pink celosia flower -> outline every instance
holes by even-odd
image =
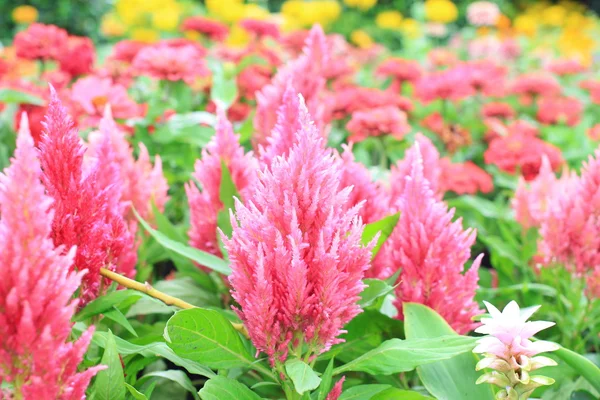
[[[65,51],[67,47],[68,36],[67,31],[54,25],[46,25],[37,23],[33,23],[27,29],[16,34],[14,40],[14,45],[17,57],[33,60],[37,59],[46,60],[59,60],[61,56]]]
[[[569,126],[574,126],[579,123],[584,107],[582,103],[577,99],[573,97],[556,97],[543,97],[538,100],[538,108],[537,117],[540,122],[544,124],[550,125],[563,123]]]
[[[194,31],[207,36],[210,40],[217,41],[221,41],[225,39],[229,33],[229,29],[228,26],[216,20],[198,16],[192,16],[194,17],[189,17],[184,20],[181,26],[181,31]]]
[[[377,67],[376,72],[377,75],[388,77],[392,77],[396,81],[400,83],[407,82],[414,83],[418,81],[422,74],[422,69],[418,62],[414,60],[410,60],[399,58],[389,58],[383,62]]]
[[[512,93],[516,94],[521,96],[521,101],[525,104],[531,103],[532,99],[538,96],[552,96],[559,95],[561,91],[561,88],[559,83],[554,76],[540,72],[532,72],[530,73],[521,75],[514,80],[512,87]]]
[[[533,136],[517,132],[505,137],[499,137],[491,141],[488,148],[484,154],[485,163],[490,164],[494,164],[501,170],[513,174],[519,169],[523,177],[528,181],[533,179],[538,173],[540,169],[543,155],[547,155],[553,170],[558,170],[563,163],[563,159],[560,150],[553,145]]]
[[[109,105],[115,118],[122,119],[133,118],[141,114],[141,109],[139,105],[129,97],[126,88],[118,84],[113,84],[109,78],[100,78],[93,76],[89,76],[78,80],[73,84],[71,94],[71,99],[82,116],[80,124],[81,127],[96,127],[102,117],[106,106]]]
[[[488,173],[472,162],[468,161],[463,163],[452,163],[447,157],[440,160],[440,167],[441,172],[439,180],[439,190],[443,193],[449,191],[459,194],[475,194],[479,192],[484,193],[489,193],[494,189],[492,177]]]
[[[71,300],[78,287],[83,273],[69,272],[74,260],[74,249],[55,248],[50,237],[52,226],[51,198],[45,195],[43,186],[40,180],[41,171],[36,149],[27,129],[25,117],[17,141],[17,148],[10,167],[0,177],[0,258],[2,263],[0,287],[0,382],[11,382],[18,398],[46,400],[79,400],[85,397],[85,392],[91,378],[104,367],[97,366],[78,373],[77,369],[90,342],[94,327],[90,327],[76,342],[69,342],[72,324],[71,319],[77,307],[77,300]]]
[[[196,162],[195,169],[193,176],[201,186],[201,191],[192,180],[185,187],[190,210],[190,245],[215,255],[221,256],[217,235],[217,220],[218,214],[223,208],[223,204],[220,199],[220,190],[222,173],[221,168],[223,162],[228,168],[236,188],[242,197],[246,197],[256,178],[258,169],[257,164],[251,153],[244,154],[244,149],[240,146],[238,136],[234,134],[232,125],[220,111],[217,123],[215,136],[202,152],[202,158]]]
[[[586,67],[577,60],[573,59],[560,59],[551,62],[548,66],[548,70],[554,73],[559,76],[572,75],[578,74],[586,71]]]
[[[307,38],[302,55],[278,70],[271,83],[263,88],[260,92],[256,93],[257,108],[254,120],[255,134],[254,139],[256,145],[263,144],[271,133],[277,121],[277,112],[283,101],[283,96],[288,83],[292,83],[294,87],[304,98],[309,111],[319,127],[323,128],[323,114],[324,110],[320,100],[321,93],[325,87],[324,68],[327,64],[328,56],[328,48],[325,35],[320,25],[315,25]]]
[[[433,72],[422,77],[417,83],[415,87],[415,94],[422,102],[430,102],[437,99],[448,100],[459,100],[469,96],[474,93],[469,81],[466,77],[463,69],[456,67],[445,70]]]
[[[60,54],[60,70],[65,72],[74,77],[75,76],[87,74],[91,72],[93,68],[96,54],[94,45],[91,39],[87,37],[69,36],[65,51]]]
[[[232,215],[233,234],[231,240],[224,238],[231,262],[232,274],[230,278],[233,296],[240,306],[237,311],[248,330],[251,340],[258,350],[267,353],[272,364],[279,364],[286,360],[290,346],[296,346],[301,340],[308,344],[313,354],[318,354],[343,341],[338,338],[345,324],[361,311],[357,301],[363,288],[361,280],[364,272],[369,266],[371,245],[364,247],[360,244],[363,226],[357,215],[358,207],[345,211],[351,188],[340,188],[341,166],[331,149],[327,149],[316,126],[309,124],[303,126],[288,157],[277,157],[269,169],[264,170],[246,198],[244,205],[238,201],[236,205],[236,222]]]
[[[112,161],[116,163],[121,182],[121,200],[136,209],[143,219],[152,219],[152,203],[154,203],[159,211],[163,211],[168,198],[168,184],[162,172],[162,161],[159,155],[154,156],[154,167],[144,143],[139,143],[139,155],[137,161],[133,154],[134,150],[129,144],[124,133],[115,123],[110,112],[106,112],[100,124],[100,131],[91,132],[88,137],[89,146],[87,156],[96,157],[99,149],[108,135],[114,157]],[[125,216],[129,223],[138,221],[128,207]]]
[[[104,174],[117,178],[113,171],[104,171],[102,164],[98,163],[88,171],[84,171],[83,166],[84,149],[73,122],[60,102],[53,88],[51,88],[51,100],[44,124],[45,128],[40,145],[40,158],[43,172],[42,179],[48,194],[54,201],[51,207],[54,213],[51,236],[56,246],[63,245],[67,248],[77,246],[74,268],[89,271],[82,279],[82,287],[80,296],[83,305],[98,296],[108,285],[103,285],[99,272],[100,268],[119,269],[116,263],[128,242],[127,227],[121,215],[120,207],[109,207],[115,200],[119,201],[119,193],[116,188],[116,182],[107,183]]]
[[[467,8],[467,18],[468,22],[472,25],[479,26],[494,26],[501,14],[498,5],[492,2],[488,1],[477,1],[470,4]]]
[[[485,118],[497,118],[508,119],[513,118],[516,114],[514,110],[510,104],[501,102],[492,102],[484,105],[481,110],[481,115]]]
[[[133,69],[144,75],[163,80],[176,81],[182,80],[189,84],[193,83],[198,77],[209,76],[209,71],[197,49],[193,46],[174,47],[159,43],[155,45],[142,48],[137,54],[133,60],[132,65]]]
[[[474,299],[478,284],[478,270],[482,255],[476,259],[470,269],[463,274],[465,264],[470,256],[470,247],[475,243],[476,231],[469,229],[463,231],[461,218],[453,222],[454,210],[449,210],[444,202],[436,199],[427,179],[423,176],[423,163],[418,144],[415,144],[410,175],[405,178],[405,186],[398,204],[400,220],[388,240],[394,267],[401,271],[397,283],[395,304],[399,312],[399,318],[403,319],[402,306],[403,302],[417,302],[428,306],[435,310],[460,334],[466,334],[479,324],[472,321],[472,317],[482,313]]]
[[[444,194],[439,192],[438,187],[441,174],[440,163],[440,154],[430,139],[419,133],[415,136],[415,145],[408,149],[404,155],[404,159],[399,161],[396,165],[392,166],[390,180],[391,185],[390,190],[390,206],[393,208],[404,192],[406,183],[406,178],[411,173],[412,167],[417,157],[423,158],[423,173],[425,178],[429,184],[429,188],[440,197]],[[417,152],[417,142],[419,149]]]
[[[532,181],[526,182],[521,176],[512,202],[512,207],[515,213],[515,219],[526,229],[533,227],[539,227],[545,216],[548,209],[548,203],[553,196],[563,189],[564,179],[559,181],[556,177],[554,173],[547,157],[543,156],[539,173]]]
[[[123,40],[116,43],[113,48],[110,57],[111,59],[121,61],[128,63],[131,63],[139,52],[142,49],[148,45],[147,43],[138,41],[130,40]]]
[[[325,400],[338,400],[341,395],[342,391],[342,386],[345,380],[345,376],[343,376],[334,386],[331,390],[329,394],[327,396]]]
[[[554,360],[538,355],[543,352],[558,350],[560,346],[555,343],[540,340],[536,341],[530,340],[535,334],[554,325],[554,322],[538,321],[527,321],[540,306],[533,307],[527,310],[521,310],[515,301],[511,301],[501,312],[489,302],[484,302],[492,318],[481,318],[482,325],[474,331],[488,335],[478,340],[478,344],[472,352],[485,354],[485,358],[478,363],[476,369],[480,370],[486,368],[495,370],[482,376],[477,380],[477,384],[485,382],[495,384],[501,388],[496,398],[503,398],[526,399],[536,387],[552,384],[555,380],[541,376],[531,376],[530,372],[537,370],[538,368],[557,365]]]
[[[353,113],[351,118],[346,127],[350,134],[349,140],[355,142],[359,142],[373,136],[380,136],[388,134],[400,141],[411,129],[408,123],[406,113],[393,106],[385,106],[362,111],[357,111]]]
[[[240,21],[240,26],[246,31],[259,37],[271,37],[277,40],[280,34],[278,25],[274,23],[267,21],[255,19],[247,18]]]
[[[372,88],[351,86],[329,94],[326,100],[327,106],[326,115],[329,120],[339,120],[357,111],[363,111],[375,108],[390,106],[394,106],[407,113],[413,110],[413,104],[409,99],[398,94],[390,90],[383,90]]]

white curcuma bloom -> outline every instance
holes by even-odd
[[[530,340],[535,334],[554,325],[554,322],[540,321],[527,321],[539,308],[539,306],[521,310],[515,301],[511,301],[501,312],[491,304],[484,302],[491,317],[481,319],[482,324],[475,332],[489,335],[479,339],[473,353],[482,353],[486,356],[477,365],[477,371],[485,368],[494,370],[483,375],[477,380],[477,384],[485,382],[496,385],[502,388],[496,395],[496,399],[524,400],[528,398],[536,387],[554,384],[553,379],[537,375],[531,377],[530,372],[542,367],[556,365],[555,361],[547,357],[537,355],[544,352],[557,350],[560,346],[551,342]]]

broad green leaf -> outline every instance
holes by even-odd
[[[195,399],[199,399],[196,389],[192,383],[189,378],[183,371],[179,370],[168,370],[166,371],[159,371],[153,372],[146,374],[138,380],[138,384],[142,384],[147,381],[153,378],[161,378],[169,380],[174,382],[178,384],[192,394]]]
[[[285,369],[288,376],[289,376],[293,383],[297,393],[302,394],[305,392],[313,390],[317,388],[321,382],[321,380],[309,365],[298,359],[289,359],[285,364]]]
[[[369,400],[379,393],[383,392],[392,386],[385,384],[367,384],[365,385],[361,385],[355,386],[344,391],[341,395],[338,400]]]
[[[335,375],[348,371],[360,371],[375,375],[388,375],[412,370],[418,366],[452,358],[461,354],[472,351],[475,345],[476,338],[456,335],[448,335],[434,338],[400,340],[396,338],[385,341],[381,345],[350,362],[333,370]]]
[[[197,308],[179,311],[169,319],[165,328],[164,336],[169,346],[177,354],[188,359],[196,361],[215,369],[226,369],[240,367],[247,367],[255,361],[242,341],[238,333],[227,319],[219,311]]]
[[[113,306],[111,310],[106,311],[103,315],[107,318],[113,321],[122,326],[129,332],[136,337],[138,336],[135,330],[127,319],[119,309]]]
[[[432,397],[426,396],[414,391],[407,390],[403,390],[396,388],[389,388],[377,394],[370,399],[373,400],[434,400]]]
[[[377,299],[386,295],[393,291],[393,287],[386,282],[381,280],[375,279],[364,279],[364,283],[368,286],[360,293],[361,298],[359,301],[359,305],[363,308],[365,308],[372,305]]]
[[[478,359],[474,354],[468,352],[449,359],[417,367],[417,372],[425,388],[435,397],[441,399],[464,400],[494,400],[494,394],[490,385],[475,385],[480,373],[474,370]],[[405,328],[406,336],[409,340],[424,338],[437,338],[452,335],[458,336],[442,317],[430,308],[420,304],[412,303],[404,303]]]
[[[234,197],[242,198],[237,190],[228,167],[222,159],[221,164],[221,179],[219,191],[219,197],[224,207],[218,214],[218,226],[227,237],[231,237],[232,231],[233,229],[231,223],[229,210],[234,208]]]
[[[232,272],[228,264],[222,259],[211,254],[191,247],[171,239],[161,232],[153,229],[134,209],[134,212],[139,222],[150,235],[160,244],[164,247],[177,253],[200,264],[223,274],[228,275]]]
[[[552,353],[574,369],[590,383],[596,390],[600,392],[600,368],[587,358],[563,347]]]
[[[362,236],[362,244],[366,245],[372,241],[378,233],[381,233],[372,251],[372,256],[375,257],[383,244],[391,234],[399,220],[400,216],[400,211],[398,213],[385,217],[380,220],[365,225]]]
[[[318,390],[317,400],[325,400],[332,386],[332,376],[334,363],[334,359],[332,358],[329,363],[326,369],[321,378],[321,382],[319,386],[319,392]]]
[[[113,309],[113,307],[130,298],[140,299],[142,297],[148,297],[144,294],[132,289],[127,289],[125,290],[118,290],[99,297],[88,304],[78,313],[76,315],[74,319],[76,321],[83,321],[95,315],[97,315]]]
[[[94,387],[94,400],[124,400],[126,391],[122,365],[114,338],[110,330],[107,335],[104,351],[100,364],[108,367],[101,371],[96,375]]]
[[[199,392],[200,398],[203,400],[223,400],[227,399],[236,400],[261,400],[261,397],[255,393],[246,386],[239,382],[233,379],[227,378],[223,376],[216,376],[206,382],[203,387]]]
[[[209,62],[209,66],[212,71],[212,76],[211,99],[215,102],[217,106],[226,109],[234,102],[237,96],[237,86],[235,76],[227,76],[222,63],[216,62]]]
[[[147,396],[144,394],[140,392],[134,387],[131,385],[127,383],[124,383],[125,386],[129,392],[132,397],[136,400],[148,400]]]
[[[44,105],[45,103],[43,99],[37,96],[28,93],[22,92],[17,90],[4,88],[5,89],[0,89],[0,103],[11,104],[30,104],[40,106]]]

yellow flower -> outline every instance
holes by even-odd
[[[418,36],[419,36],[420,31],[419,27],[419,23],[415,20],[410,18],[405,18],[402,23],[401,30],[406,37],[414,38]]]
[[[452,1],[448,0],[425,0],[425,15],[427,20],[433,22],[442,23],[446,24],[452,22],[456,20],[458,16],[458,10],[456,6]]]
[[[231,29],[227,39],[226,44],[233,47],[242,47],[246,45],[250,40],[250,35],[240,25],[236,24]]]
[[[135,40],[148,43],[152,43],[157,41],[160,37],[159,32],[155,30],[147,28],[134,28],[131,33],[131,39]]]
[[[376,25],[383,29],[399,29],[402,25],[402,21],[403,17],[401,13],[397,11],[393,10],[389,10],[387,11],[383,11],[378,14],[376,18]]]
[[[184,37],[190,40],[196,41],[200,41],[202,38],[202,34],[201,34],[198,32],[190,30],[184,32]]]
[[[234,23],[244,18],[246,10],[242,0],[206,0],[206,7],[210,15],[226,23]]]
[[[514,28],[516,32],[525,35],[530,36],[534,36],[537,30],[537,25],[536,18],[528,15],[520,15],[515,18],[514,23]]]
[[[244,18],[248,18],[261,20],[269,18],[270,14],[269,11],[263,8],[256,4],[246,4],[243,9]]]
[[[121,22],[117,16],[109,13],[105,15],[102,19],[101,26],[101,31],[105,36],[110,37],[114,37],[123,36],[127,30],[125,25]]]
[[[20,24],[29,24],[37,21],[38,17],[38,12],[35,7],[26,5],[22,5],[17,7],[13,9],[12,14],[12,18],[15,23]]]
[[[542,12],[542,19],[543,23],[547,25],[556,27],[561,26],[566,17],[567,11],[565,8],[560,5],[555,5],[547,8]]]
[[[363,30],[358,29],[358,30],[353,31],[350,36],[351,42],[358,46],[359,47],[364,49],[369,48],[374,44],[373,40],[369,35],[368,33]]]
[[[288,0],[282,5],[281,12],[284,21],[283,26],[284,30],[291,30],[303,27],[307,27],[317,23],[325,26],[334,21],[338,18],[341,12],[341,8],[338,2],[334,0],[317,1],[309,2],[305,2],[301,0]]]
[[[151,15],[152,15],[152,23],[153,27],[159,30],[166,31],[172,31],[176,30],[179,25],[180,18],[182,14],[180,6],[176,4],[172,6],[161,10],[154,11]]]
[[[377,2],[377,0],[343,0],[346,5],[350,7],[357,8],[363,11],[366,11],[373,7]]]

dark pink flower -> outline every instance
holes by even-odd
[[[553,97],[543,97],[538,100],[538,106],[537,117],[540,122],[547,125],[564,124],[571,126],[575,126],[579,123],[584,107],[582,103],[577,99],[573,97]]]
[[[433,72],[422,77],[417,83],[415,87],[415,94],[422,102],[430,102],[439,99],[456,101],[474,94],[474,91],[470,81],[466,77],[463,70],[457,67],[445,70]]]
[[[388,106],[394,106],[407,113],[413,110],[413,105],[411,100],[392,91],[373,88],[351,86],[334,92],[333,92],[326,98],[327,108],[326,112],[328,119],[333,120],[342,119],[357,111],[365,111],[370,109]]]
[[[277,24],[267,21],[247,18],[240,21],[240,26],[245,30],[259,37],[271,37],[274,39],[278,39],[280,35],[279,28]]]
[[[586,71],[586,67],[577,60],[573,59],[559,59],[551,62],[548,66],[548,70],[559,76],[572,75],[578,74]]]
[[[131,63],[142,48],[148,46],[148,43],[131,40],[123,40],[116,43],[113,48],[110,58],[114,60],[122,61],[127,63]]]
[[[60,70],[65,72],[74,77],[80,75],[88,74],[93,70],[96,54],[94,45],[91,39],[87,37],[69,36],[65,50],[61,53],[59,58]]]
[[[194,82],[198,77],[209,76],[209,71],[197,49],[193,46],[174,47],[159,43],[159,44],[145,47],[139,51],[132,62],[132,66],[138,73],[162,80],[177,81],[182,80],[189,84]]]
[[[554,76],[547,73],[537,72],[532,72],[518,76],[513,83],[511,89],[512,93],[516,94],[521,96],[521,101],[526,104],[530,103],[534,97],[541,96],[552,96],[559,95],[561,91],[561,88],[559,83]]]
[[[486,104],[482,106],[481,113],[482,117],[487,118],[494,118],[509,119],[514,117],[516,113],[510,104],[501,102],[492,102]]]
[[[353,113],[351,118],[346,127],[350,134],[349,140],[355,142],[359,142],[371,136],[380,136],[389,134],[400,141],[411,129],[407,121],[407,117],[404,112],[393,106],[384,106],[363,111],[357,111]]]
[[[389,58],[379,65],[376,70],[376,74],[381,76],[390,77],[399,82],[409,82],[414,83],[418,81],[423,73],[420,65],[417,61],[398,58]]]
[[[16,34],[14,40],[14,45],[17,57],[33,60],[39,59],[44,60],[60,60],[61,55],[66,51],[68,44],[68,35],[65,30],[54,25],[46,25],[37,23],[33,23],[27,29]]]
[[[227,25],[215,20],[198,16],[192,16],[194,17],[189,17],[184,20],[181,26],[181,31],[194,31],[202,34],[206,36],[211,40],[216,41],[221,41],[225,39],[229,33],[229,29]]]

